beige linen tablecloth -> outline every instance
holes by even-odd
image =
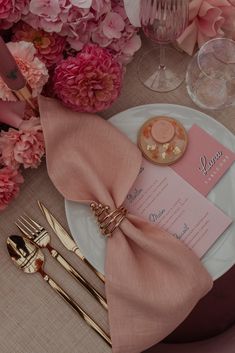
[[[64,209],[64,200],[56,190],[48,178],[44,162],[37,170],[30,170],[25,173],[25,182],[21,190],[20,196],[12,203],[8,209],[0,214],[0,227],[1,231],[0,240],[0,353],[108,353],[112,351],[101,338],[81,320],[76,313],[54,293],[38,274],[32,275],[26,275],[13,266],[6,249],[6,239],[8,235],[19,233],[13,221],[25,211],[49,229],[36,204],[36,200],[41,200],[54,214],[68,230]],[[183,105],[198,109],[188,97],[184,83],[175,91],[165,94],[159,94],[146,89],[139,81],[137,77],[137,63],[140,56],[151,44],[146,42],[142,48],[137,54],[133,62],[128,65],[121,96],[111,108],[102,114],[103,118],[108,118],[117,113],[134,106],[151,103],[169,103]],[[108,330],[107,314],[47,253],[45,270],[57,280],[100,324],[104,329]],[[97,278],[84,265],[76,256],[64,249],[54,234],[51,231],[53,245],[88,279],[103,293],[104,288]],[[235,134],[235,107],[208,113]]]

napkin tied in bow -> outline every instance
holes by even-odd
[[[160,229],[133,215],[128,214],[119,227],[115,230],[112,236],[107,238],[107,248],[105,264],[106,289],[109,311],[109,319],[112,343],[114,353],[139,353],[160,341],[176,328],[187,316],[202,296],[206,294],[213,284],[211,278],[194,253],[181,242],[165,231]],[[46,152],[48,173],[55,186],[66,199],[86,203],[93,201],[108,205],[113,210],[122,205],[129,190],[138,175],[142,159],[141,153],[132,142],[108,122],[95,115],[74,112],[64,107],[56,100],[40,97],[39,102],[41,120],[46,144]]]

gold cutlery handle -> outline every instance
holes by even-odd
[[[102,337],[106,342],[110,346],[112,346],[110,337],[106,334],[100,326],[96,323],[93,320],[69,295],[51,278],[42,270],[39,271],[45,281],[63,298],[76,312],[80,315],[82,319],[84,319],[86,323]]]
[[[49,245],[47,247],[53,257],[61,264],[63,268],[73,276],[90,294],[107,310],[108,310],[107,302],[106,301],[104,297],[83,277],[73,266],[68,263],[66,259],[53,248]]]
[[[92,264],[86,259],[70,234],[67,233],[67,232],[59,222],[43,204],[38,200],[38,205],[42,213],[53,230],[62,243],[68,250],[73,252],[96,274],[98,278],[102,280],[104,284],[105,282],[105,278],[103,274],[96,270]]]

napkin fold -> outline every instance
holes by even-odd
[[[206,294],[212,286],[212,280],[210,276],[194,253],[181,242],[168,233],[129,213],[127,217],[107,240],[107,249],[105,265],[106,285],[105,284],[109,310],[109,319],[112,343],[114,353],[139,353],[160,341],[176,328],[187,316],[202,296]],[[39,102],[41,121],[45,138],[47,165],[49,176],[56,187],[63,196],[70,200],[86,203],[93,201],[100,202],[109,206],[114,209],[122,204],[131,186],[138,175],[142,159],[141,153],[132,142],[108,122],[95,115],[73,112],[64,107],[56,100],[40,97]]]

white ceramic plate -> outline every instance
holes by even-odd
[[[166,115],[178,119],[184,125],[187,130],[195,123],[200,126],[231,150],[235,151],[235,136],[222,125],[212,118],[198,111],[182,106],[166,104],[152,104],[137,107],[124,111],[112,117],[109,121],[136,143],[137,139],[137,133],[142,124],[148,119],[157,115]],[[83,254],[100,272],[104,273],[104,265],[106,241],[100,234],[94,218],[88,206],[65,200],[65,208],[68,222],[72,235],[77,242]],[[235,262],[235,221],[233,223],[214,244],[204,256],[201,261],[215,280],[231,268]],[[234,220],[235,220],[235,163],[221,179],[208,195],[208,198]]]

